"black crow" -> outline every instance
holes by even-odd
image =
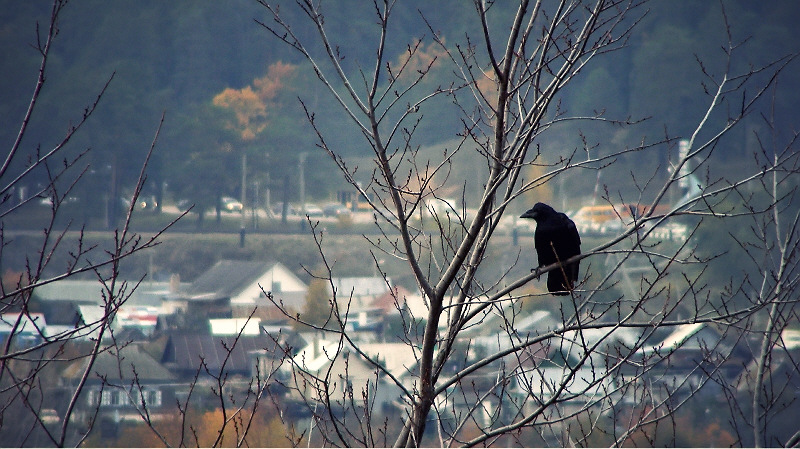
[[[534,239],[538,257],[539,267],[547,266],[558,262],[562,262],[580,253],[580,237],[574,222],[563,213],[558,212],[548,205],[540,202],[535,204],[533,208],[524,213],[521,218],[534,219],[537,224]],[[567,295],[574,287],[578,280],[579,262],[575,261],[553,270],[548,273],[547,283],[548,291],[555,295]]]

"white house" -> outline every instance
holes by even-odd
[[[256,335],[260,335],[261,331],[260,324],[260,318],[256,317],[252,317],[251,318],[209,319],[209,324],[211,335],[218,336],[229,336],[246,335],[251,336]]]
[[[265,293],[271,294],[275,302],[282,304],[285,308],[300,311],[304,308],[308,286],[285,266],[277,262],[220,260],[192,283],[182,294],[188,304],[208,304],[211,309],[226,308],[243,311],[252,310],[254,306],[269,307],[274,304],[266,298]],[[224,316],[208,316],[214,318],[224,318]]]
[[[391,279],[385,279],[379,276],[373,277],[333,277],[332,282],[336,290],[336,296],[341,300],[345,300],[351,298],[356,299],[367,298],[372,299],[390,290],[391,284]]]

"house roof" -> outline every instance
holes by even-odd
[[[231,297],[238,293],[248,286],[257,281],[258,278],[274,266],[277,262],[221,260],[192,282],[190,287],[184,292],[187,297],[194,300],[212,300]]]
[[[493,341],[497,341],[497,334],[506,335],[511,332],[519,336],[523,337],[527,334],[533,334],[546,331],[557,326],[558,324],[550,312],[543,310],[535,310],[528,313],[517,316],[513,321],[509,321],[499,314],[492,313],[487,315],[484,319],[477,322],[476,325],[466,327],[460,336],[467,339],[487,339]]]
[[[96,279],[87,280],[69,279],[64,279],[35,287],[34,294],[43,300],[60,301],[84,301],[94,303],[99,303],[102,297],[103,285]]]
[[[690,324],[676,326],[673,331],[662,341],[653,347],[643,346],[641,352],[645,355],[650,355],[650,354],[662,351],[666,352],[674,350],[680,347],[687,349],[689,348],[685,344],[689,339],[700,331],[705,325],[705,323],[692,323]]]
[[[242,372],[249,373],[253,364],[250,352],[262,352],[266,349],[268,353],[272,350],[279,356],[283,355],[281,348],[276,350],[274,340],[267,335],[257,336],[250,336],[242,335],[238,340],[232,336],[217,336],[198,334],[176,334],[170,336],[165,347],[161,362],[167,364],[181,371],[192,371],[197,370],[202,359],[210,373],[219,372],[223,365],[231,372]]]
[[[12,313],[0,314],[0,333],[10,333],[13,329],[16,334],[38,334],[44,330],[47,325],[45,317],[42,313],[32,313],[28,314]]]
[[[470,341],[472,345],[476,345],[492,351],[498,351],[510,348],[520,339],[525,339],[528,334],[533,335],[546,330],[552,326],[553,317],[548,311],[538,310],[525,315],[510,323],[498,315],[490,315],[476,325],[465,329],[459,337],[464,340]]]
[[[783,343],[787,350],[796,350],[800,349],[800,330],[796,329],[784,329],[781,334],[781,338]]]
[[[92,375],[90,379],[104,378],[108,381],[114,383],[121,381],[129,383],[137,375],[140,382],[144,383],[173,381],[174,377],[167,369],[147,353],[140,350],[139,345],[131,344],[118,349],[112,348],[99,354],[96,359],[91,369]],[[68,365],[62,373],[64,379],[77,381],[81,377],[89,362],[89,358],[82,358]]]
[[[414,371],[418,363],[418,357],[417,349],[405,343],[370,343],[368,344],[360,344],[359,347],[364,353],[375,359],[380,363],[396,378],[400,378]]]
[[[89,303],[94,304],[102,304],[104,287],[98,280],[63,279],[38,286],[34,289],[34,295],[45,302],[75,302],[81,304]],[[171,296],[170,283],[166,282],[153,282],[146,280],[139,284],[135,290],[130,291],[135,283],[129,283],[127,290],[130,296],[125,301],[126,305],[160,306],[164,298]]]
[[[376,296],[389,291],[391,283],[391,279],[385,279],[382,277],[341,277],[332,279],[336,289],[337,298],[346,298],[352,296],[356,297],[365,296]]]
[[[272,294],[272,300],[267,299],[263,302],[267,307],[262,309],[262,313],[265,313],[267,317],[273,319],[284,320],[287,318],[283,310],[290,311],[301,311],[305,307],[306,301],[306,292],[281,292]],[[271,307],[273,302],[281,307]]]
[[[784,349],[778,346],[774,347],[769,358],[765,362],[765,369],[768,375],[764,375],[764,381],[772,385],[772,391],[782,391],[794,393],[794,391],[800,390],[800,373],[797,362],[800,349],[797,344],[787,342],[784,335]],[[747,392],[751,396],[755,383],[755,376],[762,361],[757,357],[750,360],[744,368],[738,373],[737,388],[738,392]],[[781,334],[795,334],[799,331],[786,329]]]
[[[401,378],[415,370],[418,363],[418,349],[404,343],[359,343],[357,348],[375,361],[379,363],[390,373],[397,378]],[[338,354],[348,352],[352,354],[357,354],[350,344],[341,342],[337,340],[329,340],[317,335],[311,335],[306,338],[308,344],[304,347],[299,349],[293,358],[293,362],[302,368],[312,373],[318,373],[331,365]],[[371,364],[359,356],[354,357],[371,368]]]
[[[299,350],[297,354],[293,357],[293,363],[305,370],[314,373],[318,372],[324,367],[329,365],[332,361],[334,355],[338,353],[340,349],[340,342],[336,340],[327,340],[323,338],[310,339],[308,345]]]
[[[39,302],[39,308],[44,315],[49,326],[56,325],[66,325],[74,328],[76,324],[80,324],[83,321],[79,311],[78,302],[50,300],[43,300]]]
[[[373,301],[372,306],[388,312],[393,312],[397,310],[398,303],[402,307],[407,297],[411,296],[411,294],[408,290],[401,286],[394,286],[391,290],[387,290]]]

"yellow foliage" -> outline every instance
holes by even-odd
[[[242,140],[252,140],[267,127],[270,111],[277,109],[274,99],[285,86],[285,81],[295,72],[295,65],[276,62],[269,66],[267,73],[264,77],[254,79],[253,84],[240,89],[227,88],[213,98],[213,105],[231,110],[235,116],[236,122],[228,125],[238,132]]]
[[[262,418],[253,423],[248,433],[246,440],[247,444],[251,447],[286,447],[291,443],[287,436],[287,431],[284,425],[278,417],[274,416],[267,419],[263,413]]]
[[[191,427],[197,437],[197,441],[200,447],[212,447],[219,437],[223,422],[223,415],[221,409],[214,409],[203,414],[200,418],[198,423],[193,423]],[[221,440],[215,447],[224,447],[226,443],[230,444],[231,437],[226,441],[226,433],[230,436],[232,429],[227,429],[229,432],[222,432]]]
[[[254,80],[253,84],[260,98],[264,101],[272,100],[284,86],[284,81],[294,74],[296,66],[292,64],[286,64],[279,61],[274,63],[268,68],[268,72],[266,76]]]
[[[266,127],[266,105],[253,90],[250,85],[240,90],[228,88],[213,98],[214,105],[225,108],[230,109],[234,112],[242,140],[251,140]]]
[[[164,442],[152,431],[144,425],[138,425],[136,426],[127,426],[120,432],[115,445],[117,447],[139,447],[144,448],[165,447]],[[164,435],[163,431],[162,429],[159,430],[169,443],[169,437],[174,435]],[[101,442],[110,445],[108,441]]]
[[[289,441],[286,436],[287,432],[283,424],[276,414],[263,408],[258,410],[250,423],[251,410],[243,410],[232,417],[229,410],[228,421],[223,430],[224,419],[221,409],[212,410],[203,414],[198,421],[191,426],[196,433],[199,447],[210,447],[216,443],[216,447],[236,447],[241,439],[244,447],[286,447]],[[222,431],[221,438],[217,441]]]
[[[300,316],[303,321],[315,325],[323,327],[331,324],[331,295],[328,282],[323,279],[312,279],[309,285],[306,298],[306,305]],[[347,292],[342,292],[342,294],[347,294]]]
[[[289,434],[278,416],[270,409],[259,408],[248,428],[251,410],[243,410],[233,415],[234,410],[228,410],[228,421],[223,430],[224,417],[220,408],[204,412],[190,411],[186,419],[185,431],[181,436],[182,417],[177,413],[165,419],[154,422],[154,427],[169,446],[234,447],[243,439],[242,447],[285,447],[290,445]],[[113,439],[103,439],[97,430],[86,443],[91,447],[101,446],[110,447],[165,447],[165,443],[146,425],[142,422],[133,425],[129,424],[123,425],[117,437]],[[222,429],[222,437],[217,440]]]

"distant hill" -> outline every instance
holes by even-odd
[[[54,145],[112,74],[114,78],[95,116],[71,146],[73,153],[91,146],[89,160],[104,191],[103,171],[116,166],[122,190],[133,181],[138,164],[152,137],[161,111],[167,111],[167,121],[150,175],[153,190],[165,185],[179,190],[183,178],[209,170],[214,190],[231,196],[239,191],[240,152],[249,153],[253,179],[278,191],[288,185],[290,200],[298,197],[298,153],[307,151],[306,180],[313,187],[308,195],[329,199],[344,184],[330,174],[336,169],[317,144],[297,98],[312,109],[331,146],[347,157],[370,157],[370,151],[304,62],[254,21],[270,19],[256,2],[136,1],[87,0],[69,3],[59,23],[60,32],[48,69],[47,84],[24,149]],[[555,152],[570,152],[580,146],[580,131],[599,144],[598,151],[609,151],[639,141],[644,134],[651,141],[663,136],[665,128],[672,136],[687,136],[703,113],[706,100],[697,56],[713,75],[719,75],[724,63],[720,49],[727,41],[718,3],[654,0],[626,49],[598,58],[561,96],[561,108],[577,116],[604,110],[612,117],[653,117],[650,121],[630,131],[584,123],[557,128],[539,143]],[[48,23],[50,5],[41,2],[16,2],[0,11],[0,116],[4,118],[0,139],[7,147],[13,140],[33,87],[38,66],[38,55],[34,48],[36,23]],[[207,112],[214,97],[226,88],[243,89],[267,73],[268,67],[277,62],[297,65],[295,74],[275,99],[276,111],[260,137],[221,155],[215,142],[224,131],[220,116]],[[736,40],[751,39],[736,58],[735,68],[761,63],[800,50],[800,32],[793,22],[800,14],[800,3],[790,0],[767,2],[725,1],[733,35]],[[396,3],[387,58],[394,61],[416,37],[429,44],[431,32],[420,17],[421,13],[448,44],[463,43],[466,33],[475,36],[479,29],[470,2],[449,0],[434,3],[417,0]],[[345,68],[355,74],[359,67],[371,68],[376,28],[373,12],[359,0],[323,2],[329,32],[341,46]],[[420,146],[433,148],[453,141],[462,124],[454,106],[444,100],[423,111],[416,135]],[[800,77],[782,76],[775,105],[781,131],[797,129]],[[740,164],[753,145],[752,132],[763,126],[756,121],[725,144],[719,164]],[[490,29],[500,35],[507,27],[503,19],[513,13],[512,2],[496,2]],[[618,168],[656,171],[670,156],[664,153],[658,160],[623,161]],[[448,80],[450,70],[439,70],[427,83],[431,88]],[[309,40],[316,36],[312,27],[297,27],[298,35]],[[301,19],[290,3],[281,8],[292,21]],[[202,166],[184,166],[191,157],[214,161]],[[479,162],[460,162],[474,168]]]

